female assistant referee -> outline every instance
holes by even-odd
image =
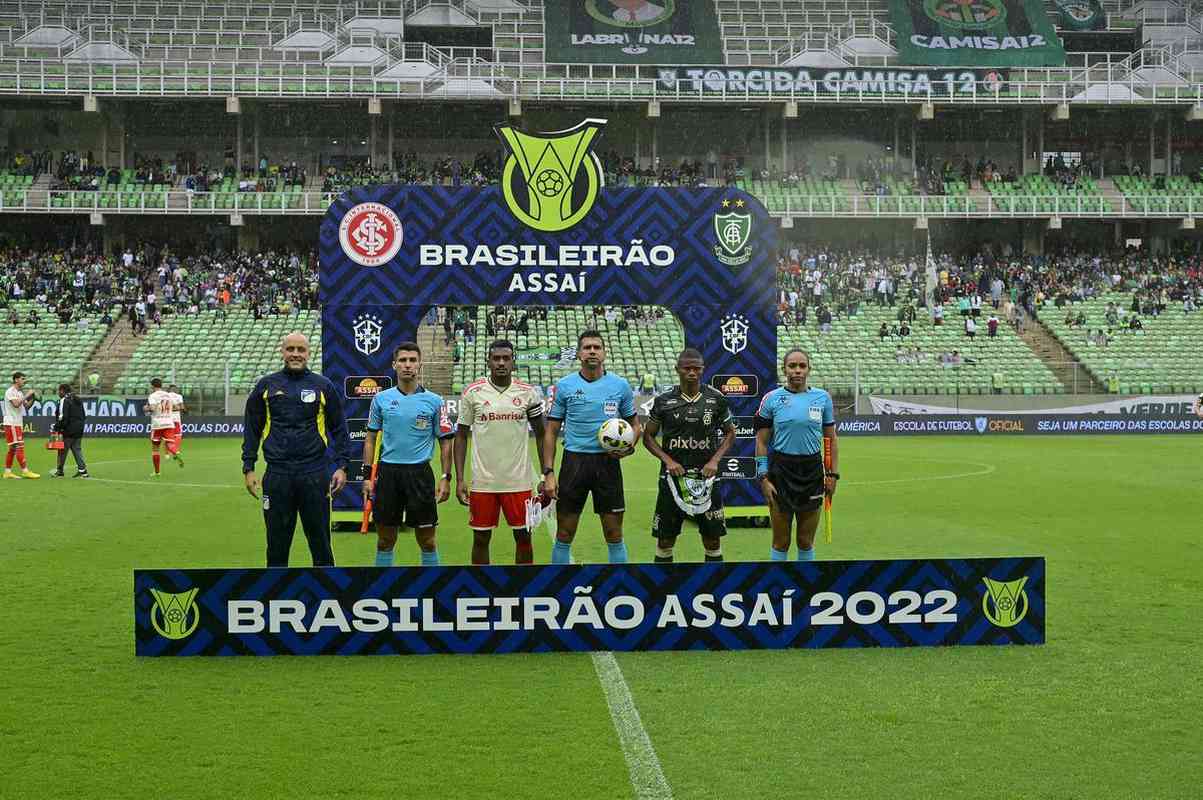
[[[796,520],[797,561],[814,560],[814,542],[824,496],[833,496],[839,476],[837,443],[833,405],[830,395],[825,390],[806,386],[810,369],[810,357],[805,351],[795,348],[786,353],[783,362],[786,384],[765,395],[753,420],[757,431],[756,458],[757,474],[769,507],[773,534],[770,558],[774,561],[787,561],[792,528]],[[830,467],[824,472],[823,439],[829,438]]]

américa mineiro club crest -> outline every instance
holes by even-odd
[[[735,210],[725,213],[716,213],[713,220],[714,230],[718,244],[714,248],[715,257],[721,262],[729,266],[738,266],[746,263],[751,259],[752,249],[749,244],[752,230],[752,214]],[[734,208],[741,209],[746,206],[746,201],[741,198],[723,200],[721,204],[724,209]]]

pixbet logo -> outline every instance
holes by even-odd
[[[676,450],[704,450],[711,448],[711,443],[705,440],[700,440],[693,437],[673,437],[668,443],[668,448]]]
[[[354,206],[343,217],[339,230],[339,240],[345,254],[353,261],[363,266],[377,266],[388,262],[394,258],[403,243],[403,227],[398,215],[382,203],[366,202]]]

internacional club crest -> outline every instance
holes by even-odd
[[[1019,579],[1005,582],[984,577],[983,582],[986,586],[987,590],[982,599],[982,610],[987,619],[993,624],[999,627],[1013,627],[1023,620],[1030,606],[1024,587],[1028,579],[1026,576]]]
[[[725,213],[715,213],[713,221],[714,230],[718,244],[714,248],[715,257],[721,262],[729,266],[738,266],[746,263],[751,259],[752,249],[749,245],[752,229],[752,214],[735,211]],[[742,208],[746,205],[744,199],[726,200],[722,201],[722,208]]]
[[[353,261],[363,266],[378,266],[389,262],[396,256],[403,243],[403,226],[397,214],[386,205],[374,202],[365,202],[352,207],[343,217],[339,230],[339,240],[345,254]]]
[[[380,318],[370,314],[361,314],[354,319],[353,326],[353,331],[356,349],[365,355],[370,356],[379,350],[381,346],[382,322]]]
[[[165,638],[173,640],[184,639],[193,633],[199,625],[200,609],[194,604],[198,589],[194,588],[182,593],[170,593],[152,588],[150,592],[154,600],[154,605],[150,611],[150,622],[155,631]]]
[[[740,315],[729,315],[722,318],[720,327],[723,348],[734,355],[740,353],[747,347],[749,326],[746,319]]]
[[[509,151],[504,164],[501,185],[504,200],[508,208],[520,222],[536,230],[549,233],[563,231],[579,223],[593,207],[604,181],[600,160],[591,151],[593,142],[607,120],[589,118],[570,129],[551,133],[529,134],[518,130],[507,124],[497,125],[495,131]]]

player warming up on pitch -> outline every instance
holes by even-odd
[[[32,390],[25,391],[26,376],[20,371],[13,373],[13,384],[6,390],[3,417],[7,448],[3,479],[18,479],[22,477],[32,479],[41,478],[40,474],[36,473],[29,469],[26,461],[23,435],[25,411],[32,405],[36,397]],[[15,458],[22,471],[20,476],[13,473],[12,466]]]
[[[152,460],[154,471],[151,477],[156,478],[160,476],[160,444],[165,443],[169,460],[174,457],[178,466],[182,468],[184,465],[178,449],[179,445],[175,435],[176,425],[175,411],[176,407],[175,395],[163,388],[161,379],[153,378],[150,383],[152,390],[143,409],[151,414],[151,426],[150,440],[152,448]]]
[[[814,561],[814,542],[824,495],[833,496],[839,476],[838,454],[833,405],[830,395],[824,390],[807,386],[811,358],[805,351],[795,348],[787,352],[782,362],[787,384],[764,395],[753,422],[757,430],[756,449],[756,468],[769,509],[772,528],[771,561],[787,561],[792,527],[796,522],[797,561]],[[825,473],[823,459],[823,437],[828,437],[831,454],[831,469]]]
[[[529,432],[533,430],[539,463],[543,463],[544,424],[542,399],[531,385],[513,379],[514,345],[507,340],[499,339],[490,344],[487,356],[489,375],[468,385],[462,395],[454,444],[454,458],[457,500],[469,508],[469,527],[473,530],[472,563],[476,565],[488,564],[492,531],[498,525],[501,511],[512,529],[515,541],[515,564],[533,564],[533,548],[526,518],[526,503],[531,498],[534,473],[529,452]],[[472,445],[472,475],[470,487],[463,475],[470,436]]]
[[[675,367],[680,384],[655,398],[642,437],[645,448],[661,461],[657,499],[651,532],[657,540],[656,563],[673,562],[673,549],[684,520],[693,520],[701,534],[706,561],[722,561],[721,538],[726,533],[725,518],[720,492],[714,489],[719,462],[735,442],[735,427],[726,397],[719,391],[702,383],[704,364],[702,355],[697,349],[687,348],[680,353]],[[661,435],[661,444],[656,441],[657,433]]]
[[[592,492],[594,512],[599,515],[610,563],[627,563],[628,555],[622,532],[625,498],[620,460],[632,454],[640,433],[631,386],[623,379],[604,370],[605,344],[600,331],[588,330],[578,336],[577,356],[582,365],[579,372],[558,380],[544,435],[543,470],[547,493],[558,500],[556,540],[552,552],[552,564],[566,564],[570,562],[571,547],[587,497]],[[599,439],[599,431],[606,421],[615,418],[625,420],[633,432],[632,445],[624,449],[606,452]],[[562,427],[565,433],[564,454],[557,480],[554,467],[557,438]]]
[[[182,464],[179,459],[182,454],[182,413],[188,412],[185,402],[178,385],[173,384],[168,387],[168,392],[172,395],[173,407],[172,415],[174,422],[174,436],[177,452],[177,463]]]
[[[437,504],[446,501],[450,494],[450,466],[452,462],[452,432],[442,397],[427,390],[418,383],[421,366],[421,350],[415,342],[403,342],[394,350],[393,365],[398,380],[395,387],[379,393],[372,399],[363,450],[363,483],[364,501],[372,500],[377,532],[376,566],[392,567],[399,526],[404,523],[414,529],[422,566],[436,566],[440,563],[436,540]],[[436,440],[440,446],[442,474],[436,488],[431,461]],[[382,437],[375,480],[371,472],[377,450],[377,437]]]

